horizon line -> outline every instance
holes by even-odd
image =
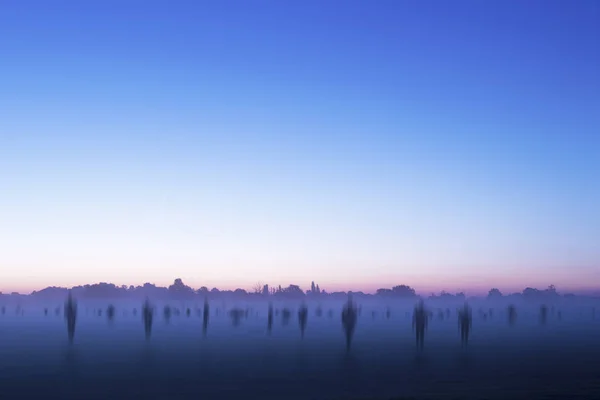
[[[478,297],[477,292],[480,295],[487,295],[490,290],[497,289],[504,295],[521,294],[525,289],[530,288],[538,290],[543,290],[547,289],[551,286],[555,287],[557,293],[568,294],[600,294],[600,287],[582,287],[575,289],[569,289],[563,290],[555,285],[548,285],[542,288],[525,285],[520,290],[512,289],[505,289],[495,286],[490,286],[489,289],[459,290],[460,289],[450,290],[440,289],[436,291],[426,290],[428,289],[420,290],[410,285],[401,283],[388,286],[381,286],[377,289],[357,290],[336,288],[335,290],[328,290],[324,288],[326,294],[339,293],[362,293],[371,295],[375,295],[378,289],[391,289],[396,286],[406,286],[414,290],[415,294],[419,296],[426,296],[446,294],[456,295],[461,293],[468,297]],[[173,283],[162,286],[158,284],[150,282],[146,282],[134,285],[130,284],[124,284],[120,285],[105,281],[101,281],[93,283],[76,284],[71,286],[49,285],[39,289],[29,290],[10,290],[8,291],[0,290],[0,294],[7,295],[15,294],[22,295],[29,295],[49,288],[72,289],[80,287],[104,284],[113,286],[120,289],[124,286],[128,289],[133,286],[135,288],[142,287],[146,284],[152,285],[158,288],[167,288],[172,285],[180,278],[176,278]],[[220,288],[216,286],[210,287],[203,285],[196,288],[186,284],[181,280],[182,283],[196,292],[204,286],[210,291],[214,289],[221,291],[233,291],[241,289],[252,295],[257,285],[268,285],[269,288],[276,288],[280,287],[283,289],[293,285],[297,286],[306,294],[311,289],[303,289],[301,285],[291,283],[286,285],[282,285],[278,284],[274,285],[258,281],[250,288],[239,287],[233,288]],[[312,281],[316,286],[319,286],[318,282]]]

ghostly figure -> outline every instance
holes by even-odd
[[[245,315],[243,310],[238,308],[235,308],[229,311],[229,315],[232,320],[232,324],[236,327],[240,325],[241,318]]]
[[[315,313],[317,317],[321,317],[323,313],[323,310],[320,304],[316,309]]]
[[[74,299],[73,299],[71,291],[69,291],[67,300],[65,306],[65,316],[67,324],[68,337],[69,343],[73,343],[75,331],[77,312],[77,305]]]
[[[472,313],[470,308],[466,302],[462,310],[459,310],[459,328],[461,336],[461,345],[464,346],[468,345],[469,334],[472,327]]]
[[[540,324],[545,325],[547,320],[547,306],[545,305],[541,305],[540,310]]]
[[[516,318],[516,309],[514,305],[509,305],[508,308],[507,313],[508,311],[508,322],[510,326],[513,326],[515,324]]]
[[[167,305],[165,305],[163,311],[164,318],[167,324],[170,321],[172,313],[171,307]]]
[[[357,310],[355,304],[353,303],[351,295],[348,295],[348,299],[346,303],[343,308],[341,317],[346,339],[346,350],[349,351],[351,347],[351,344],[357,320]]]
[[[150,339],[151,335],[152,326],[153,320],[153,309],[148,298],[147,297],[142,307],[142,318],[144,326],[146,340]]]
[[[412,326],[416,333],[416,344],[418,350],[423,350],[424,346],[424,338],[426,329],[428,324],[429,314],[425,308],[423,300],[420,300],[418,304],[415,307],[413,314],[413,319]]]
[[[307,309],[306,305],[302,304],[298,312],[299,324],[301,332],[301,336],[303,339],[305,331],[307,322],[308,309]]]
[[[107,317],[109,321],[109,322],[113,322],[115,314],[115,308],[112,304],[108,306],[107,311]]]
[[[268,314],[268,318],[267,329],[269,334],[271,333],[273,324],[273,308],[272,303],[269,303]]]
[[[203,335],[206,335],[209,321],[210,312],[208,300],[206,297],[204,301],[203,312]]]

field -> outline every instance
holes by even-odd
[[[562,305],[560,320],[553,312],[544,326],[539,323],[536,307],[519,307],[516,325],[510,328],[503,308],[496,307],[493,317],[484,319],[473,306],[473,329],[468,349],[461,349],[456,315],[440,320],[436,314],[431,319],[422,355],[416,351],[411,325],[411,305],[392,305],[390,319],[385,316],[386,304],[363,304],[350,353],[346,352],[338,302],[325,304],[322,317],[315,315],[316,304],[310,304],[306,336],[301,340],[295,309],[287,326],[283,325],[281,315],[276,316],[271,334],[267,333],[267,303],[235,304],[251,310],[236,328],[226,313],[234,304],[212,303],[210,322],[206,336],[202,335],[202,320],[194,309],[202,304],[177,305],[182,309],[191,308],[190,317],[184,311],[167,322],[163,319],[162,304],[158,304],[151,340],[145,341],[140,314],[133,315],[134,304],[118,304],[114,322],[93,310],[108,304],[80,303],[74,345],[68,345],[64,318],[53,313],[57,304],[50,305],[48,317],[40,305],[25,307],[21,316],[10,307],[0,319],[0,398],[13,399],[195,399],[250,398],[273,399],[383,399],[396,398],[467,399],[600,398],[600,318],[593,316],[590,305]],[[299,303],[288,303],[287,307],[296,308]]]

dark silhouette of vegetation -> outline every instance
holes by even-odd
[[[143,299],[147,297],[156,300],[164,300],[173,299],[185,301],[189,301],[199,298],[245,300],[271,298],[280,300],[327,299],[343,300],[347,298],[348,292],[335,292],[329,293],[311,281],[310,289],[304,292],[299,285],[291,284],[286,287],[281,286],[271,287],[267,284],[257,283],[248,293],[245,289],[225,290],[220,290],[216,288],[209,289],[203,286],[196,290],[183,283],[182,279],[178,278],[169,287],[161,287],[151,283],[146,283],[140,286],[126,285],[119,286],[104,282],[73,287],[70,289],[58,287],[50,287],[37,291],[32,292],[30,296],[41,299],[64,299],[69,289],[79,300],[94,299]],[[520,293],[504,295],[496,288],[492,288],[486,296],[490,299],[500,299],[546,301],[560,296],[553,284],[542,290],[527,287]],[[386,299],[413,299],[418,297],[414,289],[407,285],[397,285],[390,288],[379,288],[374,295],[361,292],[351,293],[355,299],[381,298]],[[464,293],[451,294],[443,291],[438,295],[433,294],[428,298],[433,301],[438,300],[453,300],[462,301],[466,300]],[[23,296],[17,293],[10,293],[0,297],[14,297],[19,298]],[[574,294],[565,294],[561,297],[572,298]]]

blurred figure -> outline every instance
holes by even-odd
[[[463,309],[459,311],[459,328],[461,336],[461,345],[465,347],[468,343],[469,335],[472,325],[472,313],[470,308],[466,302]]]
[[[333,318],[333,311],[331,308],[328,312],[328,318]]]
[[[166,322],[167,323],[169,323],[171,317],[172,311],[170,306],[166,305],[165,304],[163,311],[163,315]]]
[[[0,311],[1,315],[5,315],[6,311],[6,307],[4,306],[3,305],[0,309]]]
[[[238,308],[234,308],[229,311],[229,315],[232,320],[232,324],[236,327],[240,325],[241,318],[243,317],[244,313],[244,311]]]
[[[73,298],[70,289],[69,291],[67,299],[65,306],[65,316],[67,324],[68,335],[69,343],[72,344],[74,339],[75,328],[77,313],[77,305]]]
[[[428,320],[429,314],[425,308],[423,300],[420,300],[418,304],[415,307],[413,314],[413,320],[412,325],[413,329],[416,333],[416,343],[418,351],[424,349],[424,338],[426,329],[428,324]]]
[[[151,335],[152,326],[153,318],[153,309],[148,298],[146,298],[144,303],[142,307],[142,317],[144,325],[145,334],[146,340],[150,339]]]
[[[210,315],[208,299],[205,297],[203,309],[203,335],[206,335],[209,321],[209,313]]]
[[[351,295],[348,295],[348,299],[342,311],[342,323],[346,338],[346,350],[349,351],[351,346],[351,343],[357,319],[357,311],[352,299]]]
[[[134,308],[133,311],[133,315],[134,317],[137,316],[137,308]]]
[[[270,334],[272,330],[273,320],[273,307],[271,302],[269,303],[268,314],[268,322],[267,327],[269,335]]]
[[[317,317],[321,317],[323,313],[323,311],[321,305],[319,305],[316,309],[315,313]]]
[[[386,312],[386,319],[390,319],[391,315],[391,311],[389,307],[387,307]]]
[[[282,325],[286,326],[290,323],[289,322],[291,316],[291,312],[288,308],[284,308],[282,311]]]
[[[516,310],[515,306],[511,304],[511,305],[508,306],[508,321],[510,326],[513,326],[516,320]]]
[[[191,314],[191,309],[188,307],[186,310],[186,316],[189,318]]]
[[[545,325],[547,320],[547,306],[545,305],[541,305],[540,310],[540,323],[543,325]]]
[[[298,312],[299,323],[301,332],[301,336],[303,339],[305,331],[307,322],[307,320],[308,310],[305,304],[302,304]]]
[[[48,314],[48,308],[44,308],[44,315],[47,316]]]
[[[108,306],[107,311],[107,317],[109,322],[113,322],[115,314],[115,308],[112,304]]]

